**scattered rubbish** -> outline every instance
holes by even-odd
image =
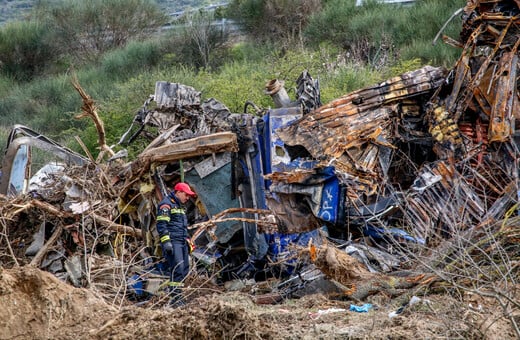
[[[388,315],[389,318],[392,319],[396,317],[400,314],[401,314],[404,309],[404,308],[400,307],[402,308],[399,308],[398,310],[390,312]]]
[[[411,297],[409,301],[405,303],[400,307],[396,310],[389,313],[388,316],[390,319],[394,318],[400,314],[402,314],[404,310],[420,303],[424,304],[428,304],[431,302],[430,301],[426,299],[420,298],[415,295]]]
[[[75,256],[65,261],[64,265],[66,270],[69,275],[69,278],[75,287],[82,287],[81,280],[83,273],[82,266],[80,257],[79,256]]]
[[[318,310],[317,312],[313,313],[309,313],[309,317],[314,320],[316,320],[320,318],[323,315],[334,313],[338,313],[345,312],[348,310],[341,308],[328,308],[330,309],[322,310]]]

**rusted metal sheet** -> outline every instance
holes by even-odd
[[[420,171],[418,178],[414,184],[406,201],[409,206],[405,210],[409,225],[414,227],[413,234],[425,239],[439,232],[447,234],[456,232],[450,228],[456,227],[460,230],[475,225],[482,218],[486,211],[486,203],[474,192],[474,186],[470,183],[452,166],[443,161],[437,163],[429,164]]]
[[[515,113],[518,114],[518,98],[516,90],[518,58],[516,49],[510,52],[505,52],[501,61],[503,62],[497,71],[496,80],[496,84],[493,88],[495,95],[494,105],[492,106],[490,123],[489,128],[489,141],[506,142],[511,136],[515,129]]]
[[[395,130],[397,117],[406,116],[421,116],[419,96],[433,92],[442,82],[446,73],[444,69],[427,66],[421,69],[407,73],[371,87],[359,90],[330,102],[318,108],[290,126],[279,130],[278,134],[287,145],[302,145],[315,158],[329,158],[342,173],[342,177],[347,179],[349,190],[359,191],[365,189],[367,194],[379,190],[380,175],[383,171],[380,166],[380,154],[384,148],[395,148],[394,144],[399,138]],[[401,101],[405,101],[405,105],[395,105]]]
[[[387,119],[391,113],[397,114],[391,104],[405,97],[409,99],[414,96],[422,94],[438,87],[443,81],[445,74],[443,69],[430,67],[426,67],[419,70],[411,72],[369,88],[359,90],[330,102],[315,110],[297,122],[286,128],[279,131],[280,135],[288,145],[300,144],[306,147],[314,157],[319,157],[318,153],[322,151],[329,156],[335,156],[335,152],[329,152],[337,144],[344,144],[343,139],[348,136],[348,132],[366,124],[377,125],[377,121]],[[305,137],[300,135],[306,133]],[[380,108],[384,105],[388,107]]]
[[[510,1],[470,1],[465,8],[465,19],[460,39],[465,42],[464,50],[457,64],[454,75],[455,81],[451,93],[446,99],[446,110],[452,114],[454,120],[467,119],[465,115],[468,109],[482,113],[489,118],[488,141],[504,142],[509,140],[515,129],[515,115],[518,111],[518,91],[516,83],[516,78],[518,63],[519,30],[518,3]]]
[[[486,210],[500,200],[507,206],[512,199],[501,200],[501,191],[508,181],[516,181],[515,166],[518,157],[514,146],[509,147],[516,129],[515,125],[519,110],[517,80],[519,33],[519,13],[518,2],[506,1],[469,1],[464,9],[464,22],[458,45],[464,47],[461,56],[449,75],[444,70],[427,67],[348,94],[316,109],[293,124],[277,131],[286,145],[301,146],[322,163],[335,166],[337,176],[346,188],[347,205],[357,206],[370,205],[389,192],[404,190],[407,195],[404,211],[411,231],[424,238],[437,234],[441,230],[450,235],[450,228],[466,228],[489,216],[498,216],[497,209],[488,214]],[[439,180],[418,191],[414,189],[423,176]],[[502,172],[495,170],[503,164],[507,165]],[[507,162],[500,161],[506,157]]]

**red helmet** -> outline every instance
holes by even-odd
[[[180,191],[185,193],[189,195],[190,196],[196,196],[196,195],[191,189],[188,184],[182,182],[178,182],[174,187],[174,191]]]

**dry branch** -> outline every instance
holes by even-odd
[[[60,236],[64,228],[62,225],[58,225],[53,233],[49,239],[44,245],[37,253],[32,260],[30,264],[30,265],[34,266],[39,267],[41,262],[51,246],[53,245]]]
[[[317,248],[313,245],[307,250],[313,263],[317,267],[327,276],[348,288],[344,292],[345,295],[354,300],[363,300],[368,296],[381,293],[393,297],[401,295],[409,289],[415,286],[430,283],[433,277],[432,275],[418,274],[405,277],[399,277],[370,272],[365,266],[353,257],[333,246],[325,242],[323,246]]]
[[[219,223],[229,221],[237,221],[249,223],[256,223],[259,227],[264,226],[271,227],[275,227],[276,223],[264,220],[248,218],[236,217],[223,218],[227,215],[235,213],[246,213],[262,215],[270,215],[273,213],[268,210],[249,208],[229,208],[219,213],[214,215],[210,220],[191,225],[188,229],[197,229],[193,235],[191,240],[195,241],[204,231],[212,229],[216,227],[216,223]]]
[[[0,234],[4,239],[5,237],[5,242],[10,255],[14,263],[15,267],[19,267],[20,266],[17,258],[16,257],[11,245],[7,230],[7,225],[4,218],[1,218],[0,221],[1,221],[2,229],[3,229],[1,233]]]
[[[110,231],[124,233],[128,234],[132,236],[142,238],[142,231],[138,229],[132,227],[119,224],[116,223],[106,218],[92,213],[92,214],[89,215],[97,222],[107,227]]]
[[[18,214],[33,207],[39,208],[61,219],[70,218],[75,218],[79,216],[68,212],[61,210],[50,204],[40,200],[32,199],[27,203],[19,208],[14,214]],[[128,226],[119,224],[114,222],[109,219],[99,215],[92,213],[83,215],[88,216],[93,218],[96,222],[106,227],[108,232],[122,232],[130,235],[136,237],[142,238],[142,234],[141,230]],[[11,213],[11,219],[15,215]]]
[[[95,105],[94,101],[84,90],[80,85],[76,76],[73,75],[72,84],[82,98],[83,102],[82,109],[82,113],[75,118],[80,119],[86,117],[90,117],[93,121],[95,125],[96,129],[98,133],[98,141],[100,148],[101,152],[98,158],[102,157],[103,152],[107,152],[111,156],[115,155],[113,151],[106,143],[104,125],[97,112],[97,108]]]

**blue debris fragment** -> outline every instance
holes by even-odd
[[[351,304],[349,308],[350,311],[358,312],[359,313],[363,313],[367,312],[374,307],[372,306],[374,305],[367,303],[360,306],[355,305]]]
[[[144,284],[143,279],[140,275],[136,274],[133,274],[127,281],[129,289],[138,297],[142,297],[145,293],[144,288]]]
[[[378,227],[371,225],[367,225],[363,228],[363,232],[366,236],[370,236],[377,239],[383,239],[386,237],[390,236],[396,239],[401,239],[410,242],[425,245],[425,240],[418,237],[414,237],[403,230],[398,228],[388,228]]]

